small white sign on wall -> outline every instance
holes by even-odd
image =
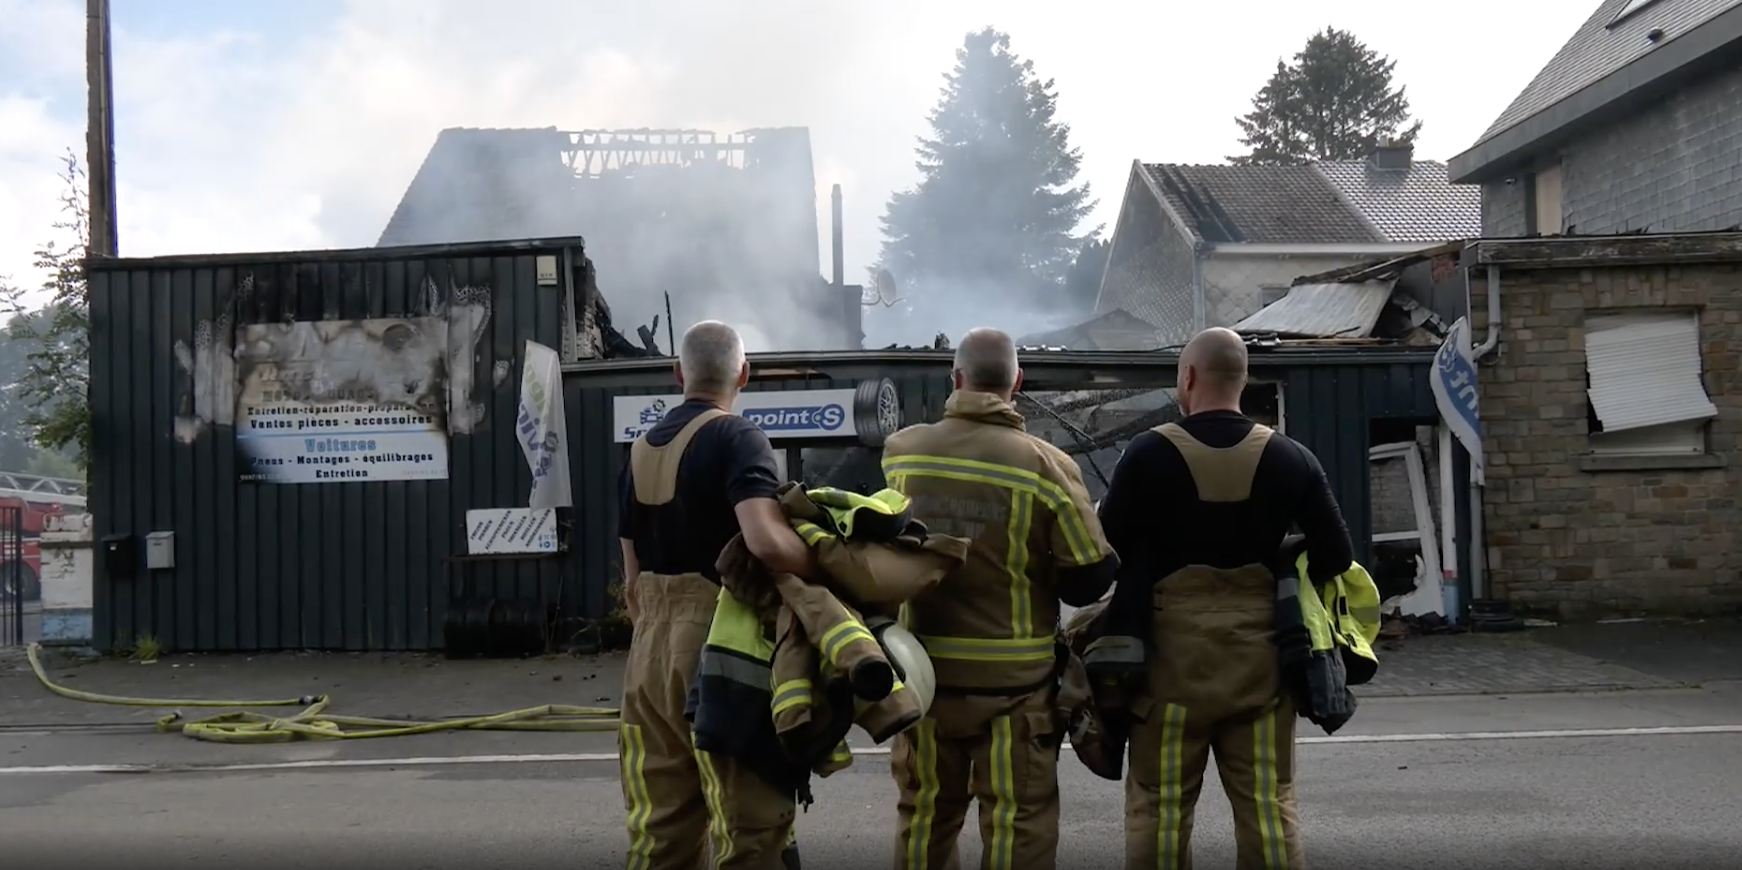
[[[509,508],[468,510],[466,515],[467,537],[467,551],[469,555],[555,553],[558,549],[558,537],[555,508],[521,508]]]

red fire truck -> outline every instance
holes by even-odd
[[[4,597],[15,600],[20,591],[27,602],[41,598],[41,537],[48,519],[64,515],[63,505],[57,501],[41,501],[14,494],[0,494],[0,584],[4,584]],[[14,528],[10,518],[16,515],[5,508],[21,508],[16,516],[22,517],[18,528]],[[21,557],[21,564],[15,572],[11,563],[15,556]],[[15,547],[13,540],[15,534],[20,539]],[[44,498],[53,498],[53,494],[43,493]]]

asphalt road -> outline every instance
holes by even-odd
[[[520,868],[620,866],[621,807],[609,735],[453,734],[369,742],[246,747],[206,745],[167,734],[77,732],[0,732],[0,864],[36,870],[123,866]],[[1341,742],[1302,732],[1299,769],[1301,809],[1309,859],[1324,868],[1405,867],[1628,868],[1737,866],[1742,849],[1742,690],[1721,688],[1651,693],[1369,702]],[[817,784],[818,803],[800,819],[801,850],[810,868],[889,867],[894,798],[885,755],[867,753],[852,769]],[[1123,810],[1119,786],[1089,776],[1066,752],[1061,868],[1119,867]],[[1226,803],[1212,784],[1202,798],[1194,844],[1199,867],[1231,866],[1232,843]],[[964,841],[964,867],[977,866],[978,848],[971,833]],[[88,765],[114,765],[112,773],[92,773]],[[1481,732],[1526,733],[1533,737],[1484,736]]]

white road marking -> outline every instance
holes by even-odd
[[[616,752],[516,754],[339,759],[236,763],[47,765],[0,767],[0,775],[34,775],[264,772],[327,769],[521,764],[616,763],[620,758]],[[1496,740],[1625,738],[1725,734],[1742,734],[1742,724],[1724,725],[1676,726],[1436,733],[1410,733],[1303,737],[1296,740],[1299,745],[1440,742],[1466,742]],[[854,748],[854,756],[869,757],[889,755],[889,747]]]

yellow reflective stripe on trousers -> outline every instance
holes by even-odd
[[[713,843],[710,866],[717,868],[733,854],[733,843],[728,829],[723,786],[708,752],[697,750],[693,753],[698,765],[704,799],[709,815],[709,833]]]
[[[621,764],[623,780],[630,804],[627,820],[630,841],[625,870],[644,870],[651,867],[651,859],[654,843],[646,828],[652,812],[652,804],[648,791],[645,776],[646,747],[639,726],[622,725],[620,733],[622,741]]]
[[[918,638],[931,658],[941,659],[1003,663],[1052,660],[1056,655],[1055,638],[1051,636],[1035,638],[968,638],[926,635],[919,635]]]
[[[1260,845],[1265,867],[1269,870],[1286,870],[1288,862],[1280,803],[1279,786],[1276,709],[1273,704],[1254,724],[1254,788]]]
[[[1031,589],[1027,573],[1029,558],[1028,542],[1032,523],[1034,495],[1014,489],[1011,494],[1010,516],[1007,528],[1008,537],[1005,567],[1010,580],[1011,618],[1012,636],[1018,638],[1029,638],[1035,635],[1032,616]]]
[[[1070,551],[1071,563],[1078,565],[1093,564],[1100,556],[1078,507],[1063,488],[1033,472],[1007,465],[937,456],[913,454],[884,458],[882,465],[887,478],[895,477],[922,476],[984,484],[1020,490],[1031,494],[1055,514]]]
[[[1183,826],[1184,810],[1186,802],[1184,776],[1183,753],[1186,707],[1170,704],[1161,711],[1162,720],[1158,755],[1159,767],[1157,854],[1157,870],[1174,870],[1185,866]]]
[[[1013,859],[1017,802],[1016,803],[1012,722],[1009,716],[999,716],[992,722],[992,738],[989,755],[989,777],[994,799],[991,815],[991,841],[985,845],[987,855],[986,866],[993,870],[1014,870]]]
[[[838,657],[843,649],[850,643],[861,641],[875,642],[875,637],[863,625],[856,621],[848,620],[838,624],[824,633],[817,645],[823,653],[826,661],[832,666],[839,667]]]
[[[937,772],[938,751],[934,720],[927,718],[921,720],[911,732],[914,742],[911,758],[918,787],[913,797],[912,815],[908,825],[908,840],[905,846],[905,870],[927,870],[931,837],[936,814],[936,801],[940,788]]]
[[[775,688],[771,705],[772,714],[777,715],[793,707],[811,703],[813,698],[813,685],[809,679],[798,679],[782,683]]]

